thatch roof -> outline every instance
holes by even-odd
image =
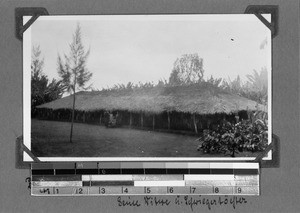
[[[248,99],[234,94],[231,94],[217,87],[211,85],[207,83],[199,85],[178,86],[168,87],[159,86],[148,88],[139,88],[110,91],[88,92],[78,92],[76,95],[76,100],[75,109],[85,111],[108,110],[125,110],[133,112],[160,113],[164,111],[176,111],[181,112],[203,114],[226,113],[231,113],[243,110],[256,110],[258,106],[259,110],[263,110],[263,106],[258,104],[254,101]],[[38,108],[61,109],[72,109],[73,96],[69,96],[38,106]]]

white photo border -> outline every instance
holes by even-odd
[[[23,34],[23,143],[31,151],[31,80],[30,82],[31,74],[31,25]],[[40,157],[36,156],[41,162],[65,162],[94,161],[138,161],[165,161],[163,162],[172,161],[185,161],[189,162],[210,161],[224,162],[233,161],[250,161],[255,160],[255,157],[237,157],[233,158],[229,157],[155,157]],[[240,17],[255,16],[254,14],[177,14],[167,15],[169,14],[157,15],[150,14],[152,15],[51,15],[41,16],[37,19],[48,20],[98,20],[99,18],[112,20],[113,19],[125,18],[129,20],[136,20],[137,17],[147,17],[159,21],[163,18],[168,21],[181,19],[188,20],[194,16],[209,16],[210,18],[215,17],[217,22],[219,16],[229,15],[233,17],[239,15],[239,22],[244,18]],[[270,57],[268,57],[268,65],[267,69],[271,71],[268,73],[268,144],[272,143],[272,45],[269,45],[270,49]],[[31,162],[33,161],[29,155],[25,152],[23,152],[23,162]],[[264,159],[262,160],[272,160],[272,149]],[[23,16],[23,26],[32,17],[30,16]],[[264,18],[271,22],[271,14],[263,14]],[[272,41],[271,30],[267,37],[268,41]],[[261,21],[257,19],[259,23]]]

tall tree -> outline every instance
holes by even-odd
[[[63,93],[63,87],[60,81],[53,79],[50,83],[48,78],[43,72],[44,60],[41,56],[41,51],[39,46],[33,46],[32,48],[31,71],[31,113],[32,117],[35,117],[36,113],[36,106],[40,105],[44,103],[50,102],[61,97]]]
[[[169,78],[169,83],[172,85],[177,85],[194,83],[201,82],[203,79],[204,72],[203,65],[203,59],[199,57],[200,56],[196,53],[194,54],[187,54],[183,55],[175,61],[174,66]]]
[[[40,76],[42,74],[42,70],[44,65],[44,59],[41,59],[41,53],[40,46],[33,46],[32,48],[31,65],[31,76]]]
[[[76,96],[76,91],[81,90],[85,90],[91,87],[85,87],[86,83],[91,79],[92,75],[86,67],[87,61],[88,56],[90,51],[85,51],[81,38],[82,36],[81,32],[81,28],[78,23],[76,29],[73,35],[73,39],[70,45],[70,52],[68,56],[64,54],[64,61],[58,54],[58,73],[62,80],[62,81],[66,88],[66,90],[69,94],[73,94],[72,118],[71,122],[70,141],[71,143],[72,141],[73,130],[74,116]]]

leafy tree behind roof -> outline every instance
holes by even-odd
[[[196,53],[194,54],[185,54],[183,55],[174,62],[174,66],[169,78],[169,82],[171,85],[175,85],[188,84],[200,82],[203,80],[204,73],[203,64],[203,59],[199,57],[200,56]]]

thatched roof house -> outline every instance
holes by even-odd
[[[166,86],[168,87],[158,86],[147,88],[138,88],[119,90],[92,92],[78,92],[76,95],[76,100],[75,109],[82,111],[112,110],[116,110],[134,112],[139,112],[157,114],[168,111],[172,111],[196,114],[232,113],[244,110],[256,110],[257,108],[264,111],[264,107],[251,100],[225,91],[208,83],[204,83],[199,85],[199,84],[180,86]],[[73,97],[69,96],[39,106],[36,108],[43,108],[55,110],[60,109],[72,109]]]

